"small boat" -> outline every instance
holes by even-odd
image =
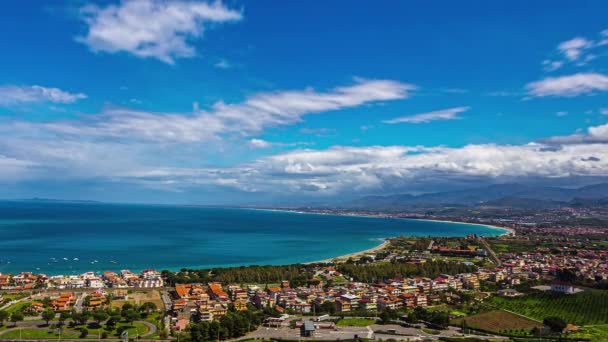
[[[111,260],[110,263],[115,264],[117,264],[117,262],[113,260]]]
[[[65,257],[62,259],[66,261],[69,259]]]
[[[79,261],[79,258],[73,258],[74,261]]]

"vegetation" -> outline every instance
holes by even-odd
[[[376,323],[376,320],[371,319],[357,318],[346,318],[339,320],[336,324],[336,326],[341,327],[365,327]]]
[[[550,293],[534,293],[524,297],[515,298],[493,297],[490,299],[489,304],[495,307],[515,312],[522,315],[541,321],[548,317],[558,317],[569,323],[577,325],[589,325],[608,324],[608,291],[594,290],[571,295],[565,295]]]
[[[448,327],[449,323],[449,316],[446,312],[440,311],[433,311],[427,310],[421,307],[417,307],[411,312],[410,312],[407,318],[408,322],[415,323],[421,322],[425,322],[437,328],[444,329]]]
[[[543,324],[550,328],[553,332],[557,332],[557,333],[561,332],[566,328],[567,324],[564,320],[558,317],[548,317],[543,320]]]
[[[462,327],[466,331],[467,328],[494,333],[504,333],[512,335],[521,335],[526,336],[531,334],[532,329],[537,328],[542,328],[543,324],[539,322],[505,311],[500,310],[496,310],[475,315],[464,318],[459,318],[452,321],[451,324]]]
[[[249,310],[245,311],[229,311],[227,315],[221,317],[219,321],[194,323],[190,325],[190,333],[188,339],[191,341],[211,341],[219,339],[223,340],[227,339],[236,338],[243,336],[248,332],[253,330],[261,324],[266,314],[263,312],[255,310]]]
[[[5,321],[9,319],[10,315],[9,312],[0,310],[0,325],[3,325]]]
[[[312,265],[296,265],[276,266],[247,266],[231,268],[226,268],[193,270],[183,269],[179,272],[162,271],[162,275],[167,279],[170,285],[181,283],[205,283],[211,281],[216,281],[224,284],[233,283],[245,283],[266,284],[277,283],[283,280],[289,280],[293,286],[305,285],[313,277],[313,269]]]
[[[580,331],[568,334],[567,337],[575,339],[587,339],[593,341],[608,341],[608,325],[598,325],[596,326],[589,326],[583,327]]]
[[[473,272],[476,271],[476,267],[453,262],[437,261],[430,261],[423,264],[414,264],[403,261],[395,261],[388,263],[380,263],[368,265],[359,265],[346,263],[338,265],[337,270],[352,277],[357,281],[368,282],[374,282],[397,277],[411,277],[418,276],[435,278],[441,274],[452,274]]]

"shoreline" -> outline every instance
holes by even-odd
[[[505,231],[501,234],[497,237],[508,235],[515,235],[516,231],[512,228],[488,224],[467,222],[450,220],[419,218],[395,217],[385,215],[355,214],[328,213],[304,211],[299,210],[268,208],[258,208],[244,207],[240,208],[236,207],[232,209],[243,209],[259,211],[281,212],[298,214],[321,215],[351,217],[386,219],[407,220],[427,221],[434,222],[458,224],[462,224],[486,227],[497,230],[503,230]],[[384,240],[389,239],[389,237],[385,238],[380,238]]]
[[[351,253],[321,260],[309,262],[301,263],[307,265],[311,264],[324,263],[333,263],[347,260],[352,257],[358,257],[362,256],[366,254],[378,252],[384,249],[389,246],[390,246],[390,242],[389,238],[379,238],[378,240],[382,241],[380,245],[361,251]]]

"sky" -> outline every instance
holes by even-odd
[[[604,1],[379,1],[369,2],[223,1],[169,0],[75,1],[8,0],[0,13],[0,198],[51,198],[146,203],[232,204],[274,204],[334,203],[369,194],[423,193],[513,182],[572,187],[608,181],[608,3]]]

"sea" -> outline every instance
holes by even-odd
[[[56,202],[44,201],[0,201],[0,273],[15,273],[26,271],[49,275],[128,270],[138,272],[144,269],[168,270],[193,269],[255,265],[276,265],[312,262],[373,248],[381,243],[382,238],[401,236],[464,236],[470,234],[496,236],[505,233],[503,229],[480,225],[404,219],[300,213],[281,211],[234,208],[216,208],[188,206]]]

